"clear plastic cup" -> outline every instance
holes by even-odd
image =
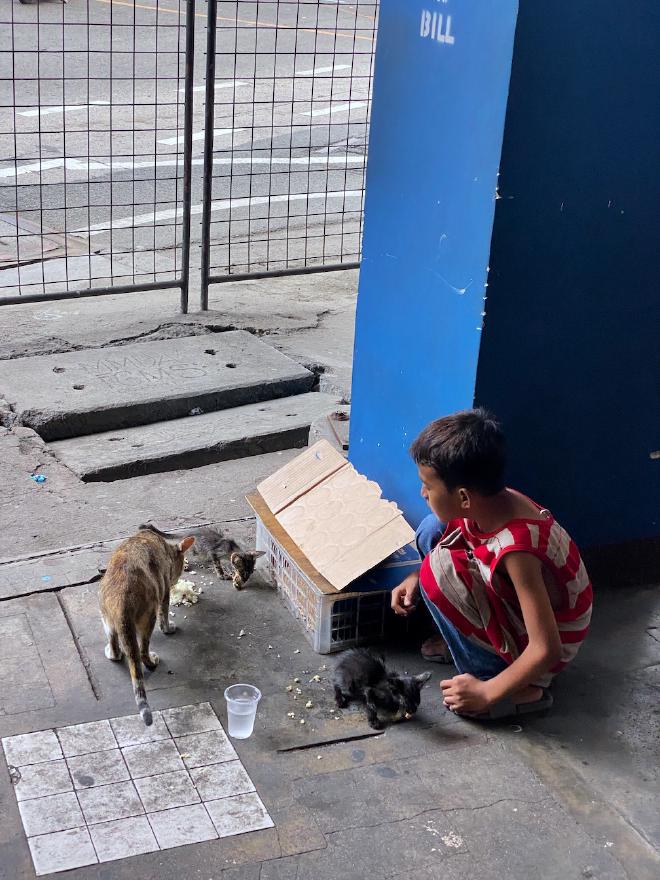
[[[228,729],[229,735],[235,738],[244,739],[250,737],[253,731],[258,702],[261,698],[261,693],[258,688],[248,684],[236,684],[227,688],[224,693],[227,705]]]

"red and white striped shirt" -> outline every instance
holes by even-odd
[[[450,521],[439,543],[425,559],[420,572],[421,585],[429,598],[462,633],[481,646],[496,652],[510,665],[526,647],[528,638],[517,594],[506,573],[499,564],[508,552],[528,552],[541,561],[544,579],[559,631],[562,647],[561,662],[548,673],[546,683],[574,657],[588,632],[592,609],[592,586],[577,545],[548,511],[539,507],[540,519],[521,518],[512,520],[496,532],[482,533],[475,523],[462,519]]]

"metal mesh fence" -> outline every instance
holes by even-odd
[[[194,0],[148,0],[144,4],[115,0],[22,3],[5,0],[0,9],[0,304],[16,296],[54,298],[77,291],[114,292],[152,286],[186,286],[184,162],[184,78],[186,66],[186,15],[194,12]]]
[[[189,279],[199,278],[201,241],[202,306],[209,283],[239,276],[315,270],[356,264],[360,253],[366,150],[378,0],[197,0],[88,0],[25,2],[6,0],[0,9],[0,305],[38,299],[180,287],[185,309]],[[194,54],[195,30],[202,46],[207,22],[207,53]]]
[[[360,254],[367,138],[378,0],[243,0],[209,0],[206,100],[207,131],[202,256],[202,286],[244,275],[295,271],[356,263]]]

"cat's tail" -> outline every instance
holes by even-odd
[[[152,725],[153,721],[152,713],[147,700],[143,672],[143,668],[136,630],[131,624],[125,624],[121,636],[128,664],[138,710],[146,726]]]

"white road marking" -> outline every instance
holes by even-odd
[[[344,64],[342,65],[336,65],[328,67],[321,67],[310,70],[302,71],[296,71],[294,74],[295,77],[313,75],[323,73],[333,72],[337,70],[350,69],[352,65]]]
[[[277,76],[276,79],[283,79],[307,76],[311,76],[324,73],[331,73],[338,70],[350,69],[351,65],[345,64],[337,65],[325,67],[320,67],[308,70],[294,72],[291,77],[284,75]],[[244,80],[229,80],[225,81],[216,82],[215,90],[236,87],[241,87],[251,84]],[[200,92],[206,90],[206,84],[193,86],[193,92]],[[185,86],[179,89],[180,94],[185,92]]]
[[[215,90],[233,87],[241,87],[249,84],[245,81],[239,80],[230,80],[226,81],[216,82],[215,86]],[[206,91],[206,84],[193,87],[193,92]],[[185,87],[179,89],[180,94],[181,93],[185,92]]]
[[[175,136],[157,140],[159,144],[170,145],[183,143],[184,139],[184,133],[180,133]],[[221,129],[214,129],[214,136],[215,138],[229,134],[245,131],[245,128],[223,128]],[[193,133],[192,138],[193,141],[205,139],[205,131],[200,131]]]
[[[65,163],[72,162],[76,162],[79,160],[67,160],[58,158],[47,160],[42,160],[13,168],[4,168],[0,169],[0,178],[16,177],[31,173],[40,173],[43,171],[64,167]]]
[[[306,111],[303,115],[314,117],[329,115],[333,115],[340,112],[350,111],[368,106],[368,101],[351,101],[345,104],[337,105],[326,108]]]
[[[58,113],[64,113],[88,109],[89,107],[100,106],[110,106],[110,101],[93,101],[88,104],[74,105],[60,105],[46,106],[35,108],[29,110],[19,111],[17,115],[28,117],[43,116]]]
[[[64,168],[68,171],[88,173],[95,171],[105,172],[113,170],[131,170],[155,167],[175,167],[183,164],[183,156],[160,157],[135,160],[83,160],[75,158],[58,158],[40,161],[12,168],[0,168],[0,178],[10,178],[32,173],[41,173],[50,170]],[[214,168],[219,165],[256,166],[264,165],[281,166],[307,166],[311,165],[334,166],[363,165],[367,159],[362,155],[347,154],[342,156],[281,157],[215,157]],[[192,165],[203,165],[203,157],[192,157]]]
[[[363,190],[344,190],[332,192],[319,192],[252,197],[218,200],[211,203],[211,211],[213,212],[251,206],[286,202],[305,201],[320,199],[345,199],[356,197],[361,199],[363,195]],[[137,226],[154,225],[163,220],[172,220],[176,223],[182,220],[182,207],[122,218],[111,223],[101,223],[93,225],[88,228],[75,230],[73,234],[88,237],[108,232],[112,229],[132,228]],[[200,204],[192,206],[191,215],[201,215],[204,207]]]

